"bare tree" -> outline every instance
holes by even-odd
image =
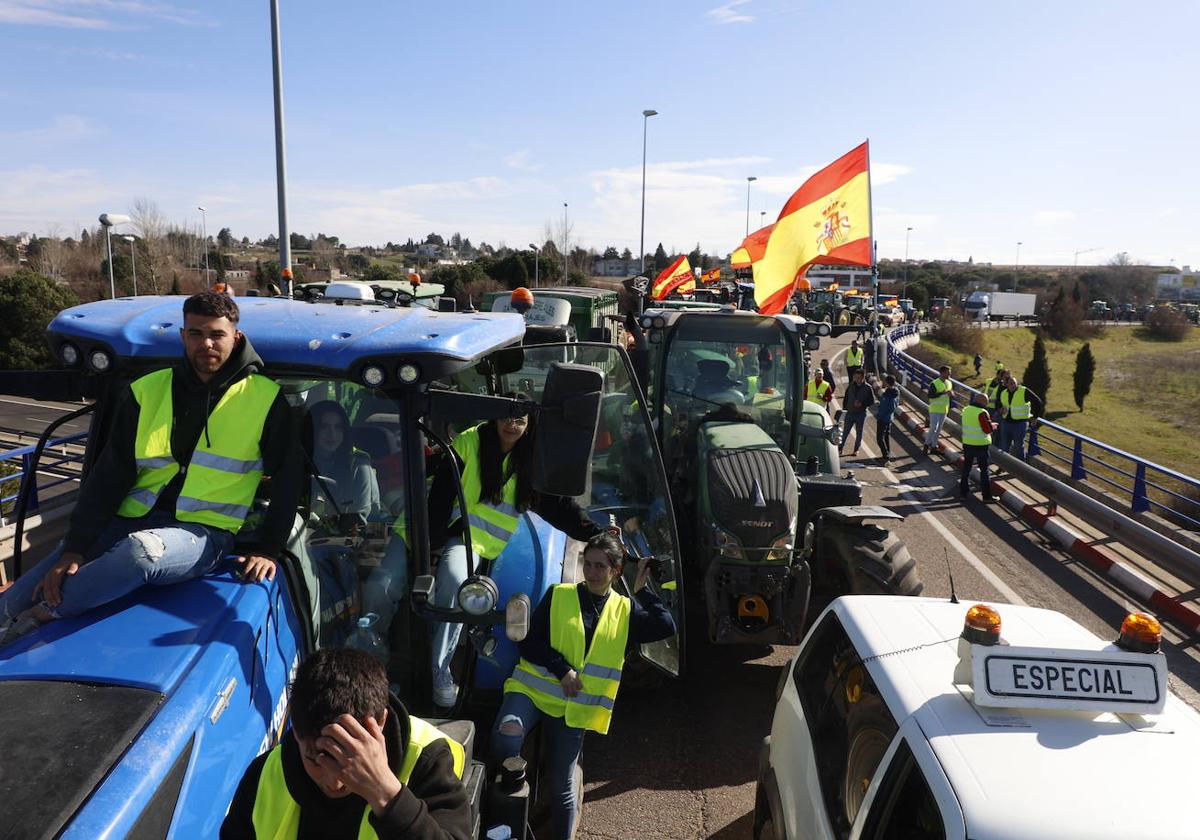
[[[153,294],[161,294],[161,278],[169,274],[173,267],[169,251],[164,240],[168,225],[156,202],[146,197],[137,197],[129,211],[134,229],[142,244],[142,250],[146,253],[145,261],[149,270],[149,286]]]
[[[69,250],[62,240],[61,230],[55,225],[49,231],[46,237],[39,237],[38,255],[34,263],[33,268],[40,273],[56,280],[65,280],[65,265]]]

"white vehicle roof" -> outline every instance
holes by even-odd
[[[1200,753],[1200,715],[1175,695],[1168,695],[1163,713],[1156,716],[1026,709],[987,709],[975,706],[953,681],[964,617],[972,603],[908,597],[861,596],[840,598],[832,605],[899,725],[913,716],[956,793],[970,840],[1034,840],[1070,837],[1103,838],[1177,838],[1197,835],[1195,762]],[[1100,650],[1109,645],[1066,616],[1050,610],[992,603],[1002,616],[1001,640],[1015,646]]]

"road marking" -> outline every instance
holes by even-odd
[[[45,404],[35,400],[17,400],[0,397],[0,402],[27,407],[37,407],[41,409],[58,411],[63,413],[67,413],[76,410],[76,408],[65,408],[57,406]]]

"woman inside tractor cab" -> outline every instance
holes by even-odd
[[[456,436],[451,446],[460,471],[476,567],[497,559],[519,527],[521,515],[531,510],[575,540],[586,541],[601,530],[571,498],[539,494],[532,488],[535,421],[533,414],[492,420],[469,428]],[[435,605],[453,608],[457,593],[468,574],[467,547],[464,539],[463,518],[450,464],[446,462],[435,478],[429,499],[430,549],[441,554],[436,570]],[[458,689],[451,672],[451,665],[463,625],[455,623],[436,623],[432,639],[433,701],[442,708],[452,708],[457,701]],[[508,392],[507,399],[529,400],[523,392]]]
[[[347,415],[341,405],[333,400],[324,400],[311,406],[309,413],[313,429],[313,464],[315,471],[311,496],[314,510],[323,519],[332,516],[342,517],[338,524],[341,530],[350,530],[353,526],[365,524],[374,507],[378,504],[378,486],[368,454],[352,447]]]

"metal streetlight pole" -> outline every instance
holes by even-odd
[[[206,230],[206,208],[203,206],[197,206],[202,214],[202,241],[204,252],[204,284],[208,286],[209,280],[209,263],[208,246]]]
[[[273,67],[273,82],[278,214],[279,230],[278,242],[282,292],[290,298],[292,281],[290,238],[287,215],[285,139],[284,126],[281,45],[278,0],[270,0]]]
[[[111,229],[114,225],[129,222],[130,218],[128,216],[116,214],[103,213],[97,218],[105,229],[108,264],[108,270],[110,282],[110,297],[115,300],[115,284],[111,240]]]
[[[540,249],[532,243],[528,246],[535,251],[535,289],[539,284],[539,265]]]
[[[1015,244],[1017,245],[1016,256],[1016,261],[1014,265],[1013,293],[1017,292],[1018,285],[1019,263],[1020,248],[1023,242],[1019,241]]]
[[[563,285],[569,285],[568,248],[569,243],[568,230],[568,219],[567,214],[568,202],[563,202],[564,212],[564,225],[563,229],[564,235],[563,252],[564,268]]]
[[[907,276],[909,257],[909,247],[910,235],[913,228],[910,226],[906,228],[905,250],[903,280],[903,286],[902,297],[907,298]]]
[[[757,180],[756,176],[747,176],[746,216],[746,230],[745,235],[748,236],[749,232],[749,217],[750,195],[750,183]]]
[[[659,114],[656,110],[648,109],[643,111],[643,155],[642,178],[641,217],[641,224],[639,244],[639,255],[641,266],[641,273],[644,273],[645,254],[644,245],[646,180],[646,158],[648,118]]]
[[[136,237],[130,235],[126,235],[122,237],[130,243],[131,251],[132,273],[133,291],[133,295],[137,297],[136,259]]]

